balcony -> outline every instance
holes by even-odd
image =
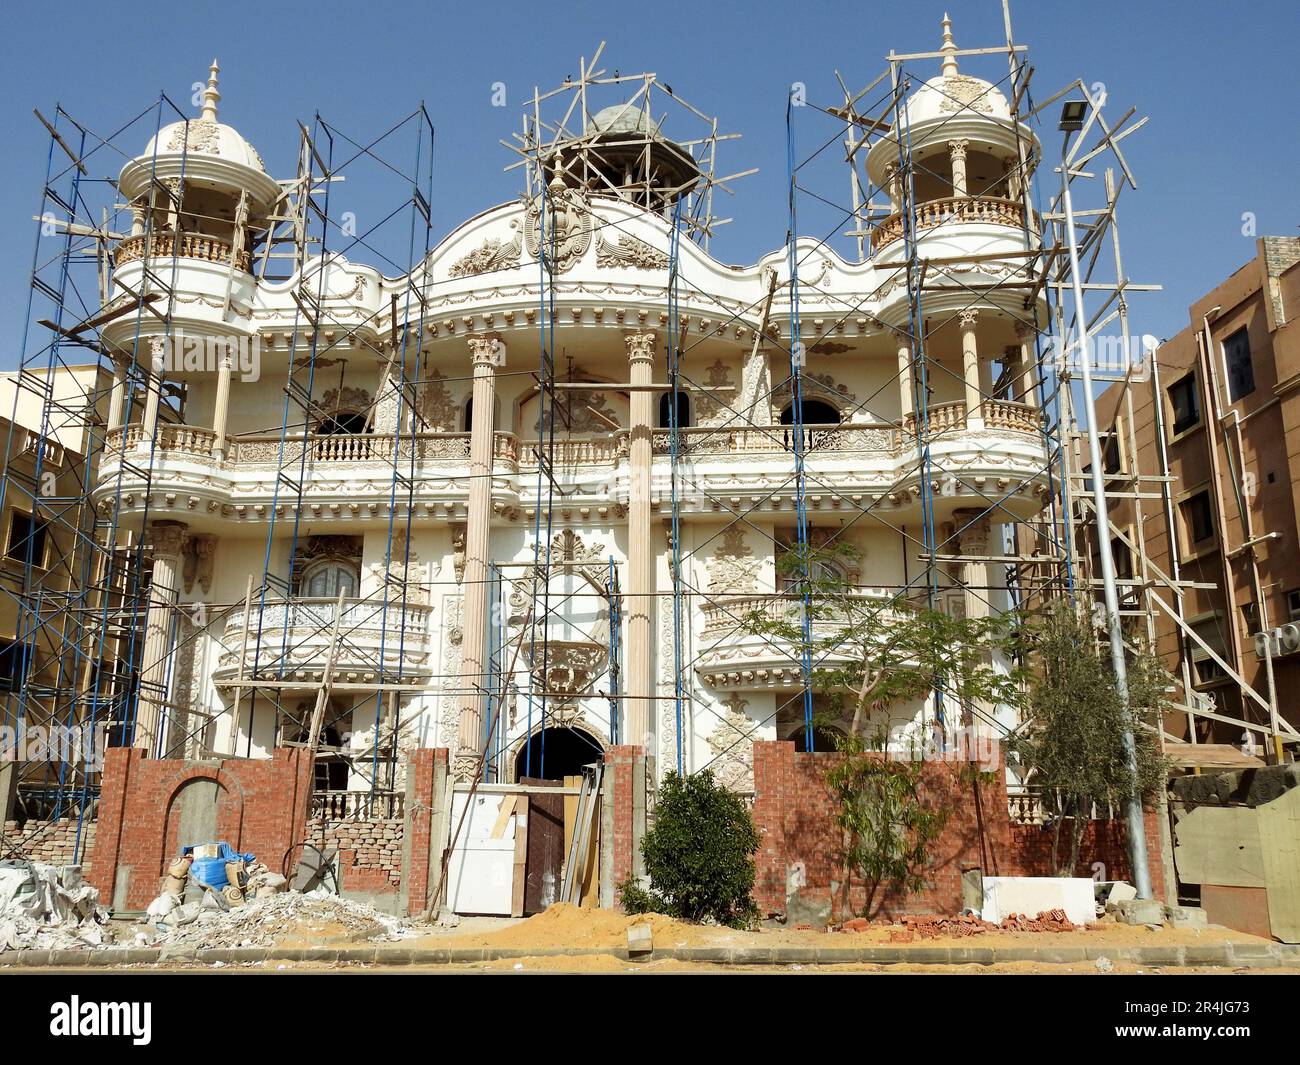
[[[114,264],[119,268],[129,263],[145,259],[156,260],[173,258],[196,259],[225,266],[231,263],[233,248],[229,242],[196,233],[178,233],[165,232],[129,237],[119,243],[114,252]],[[241,251],[235,259],[235,268],[246,273],[250,270],[251,260],[248,251]]]
[[[918,238],[927,230],[950,223],[995,225],[1023,230],[1025,223],[1024,205],[1016,201],[997,197],[966,196],[944,198],[926,201],[917,205],[915,211],[915,233]],[[871,246],[874,253],[878,253],[904,237],[904,218],[902,212],[896,212],[878,225],[871,235]]]
[[[282,680],[285,688],[318,684],[324,677],[328,661],[333,660],[333,678],[336,683],[418,683],[432,676],[430,624],[431,606],[390,599],[386,607],[378,593],[367,598],[333,599],[297,598],[236,607],[228,616],[222,639],[224,651],[212,676],[217,685],[228,688],[248,680]]]
[[[986,429],[1030,433],[1038,433],[1040,429],[1040,415],[1038,409],[1028,404],[999,400],[985,400],[979,405]],[[928,410],[927,426],[931,437],[941,434],[964,432],[967,428],[967,416],[965,402],[952,402],[930,406]],[[917,416],[910,413],[904,423],[904,436],[913,437],[917,435]]]
[[[726,596],[708,602],[699,608],[702,622],[698,640],[696,670],[703,682],[718,690],[761,690],[802,685],[801,649],[778,636],[762,631],[766,622],[781,621],[788,625],[799,625],[803,603],[797,597],[774,593],[764,595]],[[848,661],[848,657],[834,651],[829,653],[817,643],[842,631],[847,622],[836,617],[818,617],[812,625],[816,669],[819,663],[831,665]],[[870,611],[882,617],[895,617],[900,609],[892,592],[876,588],[859,592],[861,611],[853,611],[859,620]]]

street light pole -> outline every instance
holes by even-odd
[[[1126,715],[1130,707],[1126,660],[1120,619],[1115,567],[1109,531],[1108,508],[1104,485],[1105,475],[1098,431],[1089,354],[1089,338],[1070,189],[1070,177],[1067,151],[1071,133],[1078,129],[1078,122],[1069,119],[1063,115],[1062,128],[1065,132],[1062,150],[1062,193],[1077,326],[1079,359],[1083,388],[1098,544],[1112,665],[1117,689]],[[1137,758],[1135,737],[1130,722],[1126,719],[1122,735],[1123,749],[1132,784],[1125,806],[1130,863],[1138,899],[1152,898],[1152,890],[1142,805],[1137,788]]]

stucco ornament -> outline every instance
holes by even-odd
[[[713,769],[715,779],[724,786],[734,791],[750,791],[754,788],[753,767],[753,723],[744,711],[748,701],[734,694],[722,703],[724,709],[706,740],[714,756]]]
[[[721,424],[731,412],[728,400],[735,387],[733,382],[731,368],[718,359],[706,371],[705,390],[698,393],[697,410],[699,424],[705,426]]]
[[[709,593],[714,594],[752,594],[757,592],[757,579],[759,563],[745,539],[743,527],[734,524],[724,532],[709,565]]]
[[[582,196],[556,179],[549,187],[543,208],[542,198],[535,199],[528,205],[525,227],[525,243],[529,256],[541,259],[543,250],[549,269],[555,273],[563,273],[571,269],[590,249],[593,239],[593,219],[589,208]]]
[[[603,236],[597,236],[597,266],[602,267],[626,267],[644,269],[666,269],[668,265],[668,256],[645,242],[629,234],[621,234],[616,244],[606,241]]]
[[[197,119],[184,123],[178,123],[172,130],[166,150],[170,152],[178,152],[182,151],[220,154],[220,126],[214,121]]]
[[[447,377],[435,368],[425,382],[421,385],[419,411],[424,423],[420,431],[441,432],[455,431],[458,410],[456,404],[446,386]]]
[[[989,96],[993,88],[990,84],[979,79],[963,75],[957,74],[944,77],[942,81],[942,90],[946,97],[939,103],[939,109],[944,112],[955,112],[967,109],[991,114],[993,108]]]
[[[517,221],[511,221],[511,227],[516,230],[511,240],[506,241],[501,238],[486,238],[480,246],[455,261],[449,269],[449,276],[453,278],[464,277],[517,266],[522,252],[522,238]]]

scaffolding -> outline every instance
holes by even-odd
[[[14,606],[18,664],[5,722],[97,728],[156,757],[253,755],[256,734],[313,751],[328,793],[335,763],[360,777],[348,815],[395,816],[404,750],[420,741],[404,702],[429,691],[455,703],[482,699],[473,782],[489,783],[547,774],[546,735],[576,728],[562,709],[584,699],[608,704],[607,743],[643,743],[678,772],[714,766],[782,717],[800,720],[806,750],[822,749],[815,703],[819,609],[811,556],[867,526],[889,529],[903,546],[903,580],[884,590],[855,586],[870,618],[913,607],[1022,616],[1063,597],[1094,598],[1092,480],[1079,448],[1072,336],[1080,331],[1063,296],[1077,281],[1094,305],[1087,331],[1117,328],[1124,353],[1133,352],[1128,297],[1156,288],[1129,280],[1119,247],[1118,202],[1137,183],[1120,146],[1146,119],[1106,117],[1104,96],[1077,79],[1036,104],[1026,46],[1015,42],[1004,1],[1004,42],[958,49],[948,28],[939,51],[889,54],[879,77],[823,106],[794,93],[785,101],[787,244],[765,262],[761,291],[737,308],[698,288],[682,261],[722,226],[713,195],[752,170],[717,176],[718,145],[735,140],[651,73],[623,75],[602,68],[603,43],[560,88],[534,94],[511,148],[524,175],[515,258],[488,243],[475,273],[535,267],[537,363],[521,370],[536,391],[536,436],[517,457],[535,487],[520,503],[526,544],[516,560],[484,559],[484,661],[417,673],[406,665],[412,641],[427,637],[432,595],[456,581],[424,575],[411,549],[414,523],[435,506],[416,491],[422,461],[440,455],[474,463],[464,434],[429,423],[425,397],[437,374],[425,342],[439,333],[432,309],[433,123],[422,104],[374,137],[350,134],[319,115],[298,130],[296,171],[260,217],[237,204],[227,241],[216,240],[185,176],[193,122],[165,96],[104,137],[56,108],[40,205],[25,334],[0,499],[33,517],[0,595]],[[183,385],[151,361],[157,344],[176,340],[176,270],[202,237],[205,256],[227,269],[221,322],[237,318],[236,271],[289,292],[294,317],[268,355],[285,363],[279,424],[228,442],[194,435]],[[174,516],[153,487],[162,451],[229,447],[273,462],[272,495],[254,516],[266,528],[262,558],[239,600],[180,605],[174,575],[160,580],[158,525]],[[662,293],[662,380],[586,380],[558,341],[573,198],[612,199],[663,220],[669,248],[652,249],[605,217],[589,236],[608,263],[637,263]],[[665,584],[640,594],[631,561],[578,548],[562,515],[585,475],[564,438],[577,417],[607,418],[590,395],[626,392],[649,433],[628,446],[667,461]],[[1173,537],[1168,466],[1102,472],[1105,491],[1135,508],[1135,536],[1111,524],[1136,561],[1122,608],[1135,651],[1165,615],[1232,676],[1258,710],[1237,721],[1204,704],[1182,655],[1174,704],[1191,719],[1226,721],[1291,742],[1300,737],[1181,617],[1187,580],[1157,567],[1146,547],[1142,508],[1158,504]],[[844,397],[840,418],[882,435],[901,464],[880,492],[848,495],[822,480],[816,460],[839,429],[806,416],[835,386],[807,366],[847,336],[889,336],[901,353],[898,371],[864,397]],[[315,597],[303,585],[322,505],[308,487],[334,461],[361,457],[381,472],[385,499],[335,538],[383,517],[371,588],[331,586]],[[705,657],[753,624],[753,613],[794,619],[800,637],[787,650],[799,677],[769,714],[738,727],[699,686]],[[1005,100],[1015,156],[993,194],[933,195],[956,176],[914,150],[909,109],[919,87],[939,96],[943,128]],[[791,586],[744,597],[697,582],[695,561],[734,532],[758,534],[799,562]],[[99,773],[67,759],[20,762],[19,811],[28,822],[93,818]],[[1045,114],[1064,97],[1084,103],[1083,129],[1060,171],[1090,202],[1079,212],[1081,277],[1072,277],[1060,195],[1035,186]],[[940,358],[935,334],[990,306],[1019,329],[987,380],[973,381]],[[974,481],[950,457],[976,414],[1038,441],[1038,466]],[[712,489],[692,464],[740,439],[786,458],[781,483],[752,494]],[[925,710],[941,748],[971,725],[1005,739],[1020,724],[939,684]],[[206,637],[230,667],[228,708],[203,707],[177,695],[181,659]],[[355,250],[382,261],[381,300],[357,318],[332,287]],[[734,395],[692,358],[723,336],[746,345],[755,372]],[[1021,230],[1022,248],[963,254],[944,251],[944,237],[982,220]],[[632,615],[659,619],[661,669],[648,694],[628,688],[628,658],[651,652],[632,632]],[[381,190],[376,224],[358,230],[335,191],[342,180]],[[344,404],[349,359],[379,367],[379,389],[361,410]],[[819,285],[837,261],[878,281],[845,299]],[[734,730],[729,742],[702,758],[690,746],[706,714]],[[341,713],[365,710],[369,730],[361,748],[330,740]],[[115,179],[92,174],[127,159],[144,168],[143,192],[126,197]],[[991,81],[933,79],[936,61],[955,76],[958,61],[1005,66]],[[723,524],[687,544],[684,516],[700,500]],[[180,124],[180,162],[157,169],[168,124]],[[1118,371],[1134,456],[1132,405],[1138,365]],[[582,645],[584,665],[557,682],[560,645]],[[688,396],[722,411],[709,425],[685,425]],[[574,603],[596,603],[594,622],[575,638],[567,619]],[[887,322],[868,307],[900,289],[906,314]],[[919,523],[896,522],[890,508],[901,500],[918,505]],[[767,530],[774,511],[794,516],[789,539]],[[667,424],[652,428],[644,412],[662,392]],[[513,750],[506,730],[522,701],[522,745]],[[821,497],[833,500],[835,529],[816,524]],[[933,400],[947,386],[966,388],[964,405]],[[217,746],[215,720],[228,712],[230,746]],[[36,428],[19,428],[20,407],[40,409]],[[124,264],[138,263],[138,283],[118,276]],[[886,181],[867,159],[889,158]],[[702,610],[721,623],[697,632]],[[1002,538],[978,545],[986,524]]]

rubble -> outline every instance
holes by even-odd
[[[305,894],[281,891],[247,900],[243,905],[222,910],[211,893],[201,902],[182,903],[163,916],[144,918],[146,941],[170,948],[242,948],[269,947],[287,939],[317,940],[325,933],[334,938],[388,942],[409,938],[415,934],[402,920],[380,912],[366,904],[338,897],[321,888]]]
[[[972,913],[952,916],[932,914],[904,916],[901,921],[902,928],[896,927],[897,922],[883,922],[889,927],[888,942],[907,943],[920,939],[930,939],[943,937],[960,938],[996,931],[1065,932],[1087,929],[1087,925],[1079,925],[1070,921],[1064,910],[1058,908],[1038,913],[1033,919],[1024,914],[1010,914],[997,925]],[[842,932],[864,932],[874,924],[866,918],[857,918],[844,922],[838,929]]]
[[[97,889],[82,880],[80,867],[73,865],[59,867],[19,860],[0,861],[0,951],[24,949],[79,949],[102,946],[107,938],[102,927],[108,917],[107,909],[99,905]]]

